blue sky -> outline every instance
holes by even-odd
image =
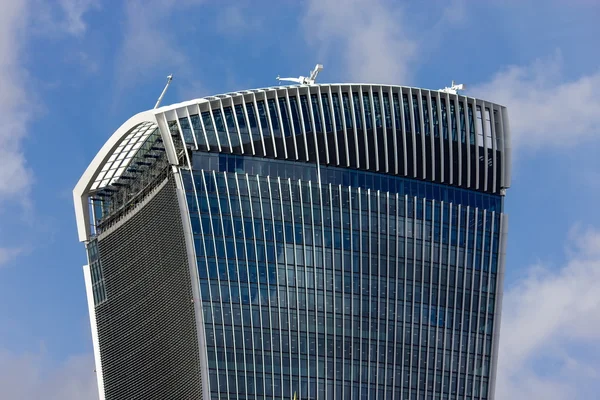
[[[600,1],[571,0],[481,2],[472,0],[405,2],[381,0],[232,1],[156,0],[119,2],[94,0],[5,0],[0,15],[0,278],[0,392],[9,399],[97,399],[90,333],[81,266],[86,262],[83,246],[77,241],[71,191],[82,172],[110,134],[130,116],[153,106],[169,72],[176,76],[163,104],[241,89],[276,85],[275,76],[304,76],[318,62],[326,65],[318,81],[390,83],[439,89],[454,79],[467,85],[466,93],[508,106],[514,140],[513,184],[505,203],[510,225],[498,387],[499,399],[594,399],[600,389],[600,189],[600,55],[598,49]]]

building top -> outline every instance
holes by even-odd
[[[132,117],[117,129],[94,158],[73,191],[80,241],[89,240],[94,211],[89,199],[106,197],[133,181],[145,170],[162,161],[172,165],[182,165],[184,149],[269,158],[364,170],[424,180],[499,195],[510,185],[510,132],[506,110],[503,106],[449,91],[385,85],[349,83],[279,86],[214,95],[144,111]]]

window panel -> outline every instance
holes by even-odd
[[[410,106],[407,93],[402,95],[403,103],[404,116],[405,124],[405,129],[406,133],[411,133],[411,125],[410,110]]]
[[[204,125],[208,141],[208,143],[211,147],[215,145],[215,149],[218,149],[218,142],[212,118],[209,112],[205,111],[206,112],[202,112],[202,121]]]
[[[315,123],[315,128],[317,133],[323,133],[322,121],[321,117],[320,108],[319,102],[316,94],[312,94],[311,97],[313,115],[313,119]]]
[[[424,127],[426,136],[430,136],[430,123],[429,110],[429,106],[427,96],[422,96],[423,113],[424,121]]]
[[[415,127],[415,131],[418,135],[419,134],[421,133],[421,129],[420,116],[418,99],[416,95],[412,95],[413,110],[413,114]]]
[[[287,137],[291,137],[292,135],[291,119],[288,110],[286,98],[280,96],[279,101],[279,109],[281,113],[281,124],[283,128],[284,136]]]
[[[441,99],[441,114],[443,133],[443,137],[444,139],[448,139],[448,125],[447,112],[446,103],[445,99]]]
[[[326,93],[322,93],[324,94],[321,94],[321,98],[324,116],[325,124],[325,131],[326,133],[333,132],[333,127],[332,118],[330,110],[329,99],[328,95]]]
[[[339,131],[343,129],[343,126],[341,112],[340,102],[338,93],[332,93],[332,97],[334,114],[336,129]]]
[[[301,99],[302,111],[305,129],[306,133],[312,132],[312,128],[310,110],[308,103],[308,99],[306,95],[301,95]]]

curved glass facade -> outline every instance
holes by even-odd
[[[214,398],[291,398],[296,391],[301,398],[338,399],[434,398],[455,395],[487,399],[498,257],[500,213],[405,195],[362,188],[244,174],[196,170],[183,176],[195,242],[203,308],[211,392]]]
[[[165,180],[175,181],[191,278],[203,398],[222,399],[315,399],[493,399],[507,221],[503,211],[504,193],[510,182],[510,135],[505,107],[452,93],[404,87],[351,84],[278,87],[214,96],[153,111],[155,133],[109,185],[86,191],[91,207],[92,240],[129,223],[132,214],[145,207],[155,187]],[[113,249],[89,259],[96,270]],[[91,273],[89,291],[101,286],[100,273]],[[111,302],[111,292],[105,291],[100,301]],[[145,246],[142,236],[136,246]]]

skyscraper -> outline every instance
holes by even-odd
[[[84,269],[101,399],[291,399],[296,392],[299,399],[494,399],[507,224],[502,202],[510,180],[510,131],[505,107],[445,90],[437,91],[406,87],[359,84],[312,84],[249,90],[208,97],[146,111],[132,117],[111,136],[84,173],[74,191],[79,237],[86,245],[89,263]]]

